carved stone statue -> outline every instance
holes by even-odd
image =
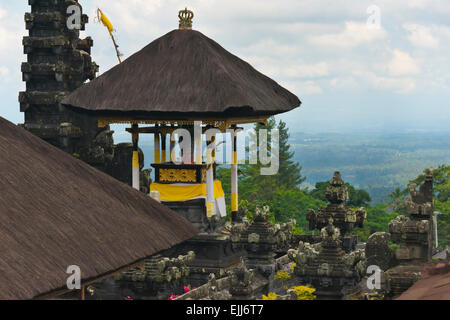
[[[252,291],[251,287],[254,276],[253,270],[248,270],[244,260],[241,256],[241,260],[239,266],[230,272],[229,271],[230,287],[230,292],[234,298],[240,297],[238,298],[250,297]]]
[[[339,228],[341,240],[346,251],[349,252],[355,248],[357,240],[356,236],[351,236],[350,233],[355,227],[362,227],[366,218],[366,210],[362,207],[356,210],[353,210],[347,207],[346,202],[348,199],[348,191],[341,176],[340,172],[336,171],[333,177],[329,182],[329,186],[326,191],[325,198],[330,202],[327,207],[320,207],[316,213],[313,209],[308,211],[307,218],[310,230],[321,229],[327,226],[330,218],[333,219],[334,226]]]

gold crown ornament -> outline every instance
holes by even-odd
[[[179,29],[185,30],[189,30],[192,29],[192,20],[194,17],[194,13],[186,8],[183,10],[179,11],[179,15],[178,16],[180,20],[179,23]]]

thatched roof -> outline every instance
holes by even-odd
[[[230,53],[214,41],[196,30],[175,30],[154,41],[140,51],[94,80],[82,86],[63,100],[64,104],[103,114],[118,112],[132,113],[136,115],[150,116],[154,119],[178,118],[199,116],[226,117],[238,117],[267,116],[289,111],[299,106],[301,102],[296,96],[266,76],[254,69],[251,65]]]
[[[430,265],[423,267],[422,274],[423,278],[415,283],[407,290],[395,299],[398,300],[450,300],[450,261],[448,261]]]
[[[83,281],[98,277],[134,263],[195,236],[198,232],[189,222],[173,211],[126,185],[80,161],[0,117],[0,299],[29,299],[56,289],[64,289],[69,276],[66,272],[68,265],[78,265],[81,269]]]

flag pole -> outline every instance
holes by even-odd
[[[119,63],[122,63],[121,57],[122,55],[119,50],[119,46],[116,41],[114,37],[112,32],[114,31],[113,25],[112,24],[103,12],[98,8],[97,11],[97,17],[100,23],[101,22],[107,28],[114,45]]]

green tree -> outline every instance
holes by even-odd
[[[261,169],[264,165],[259,162],[256,164],[248,164],[242,165],[243,176],[240,182],[246,191],[242,194],[242,198],[251,201],[256,201],[263,202],[272,200],[277,189],[291,189],[300,185],[305,179],[301,174],[301,167],[298,163],[293,161],[294,154],[289,144],[289,131],[284,122],[280,120],[277,125],[275,118],[273,117],[268,119],[267,125],[257,124],[254,127],[258,144],[258,152],[260,152],[259,130],[264,129],[268,131],[267,137],[268,141],[272,141],[272,137],[271,133],[276,127],[279,131],[279,137],[278,146],[279,150],[278,159],[273,159],[279,162],[279,171],[274,175],[261,175]],[[267,148],[269,158],[272,155],[270,143]],[[240,184],[239,188],[242,189]]]
[[[301,167],[298,162],[294,162],[293,160],[295,153],[291,149],[291,147],[288,141],[290,136],[286,123],[280,120],[278,124],[279,136],[279,171],[276,177],[277,179],[277,184],[287,189],[294,188],[298,186],[307,179],[301,175]]]
[[[379,204],[372,207],[366,207],[367,217],[366,221],[362,229],[355,229],[354,232],[358,237],[359,241],[367,241],[368,237],[372,234],[376,232],[388,232],[388,226],[390,221],[394,219],[399,214],[395,213],[389,212],[387,204]]]
[[[286,222],[293,218],[297,220],[297,226],[305,230],[308,228],[308,223],[306,219],[306,216],[309,209],[313,209],[317,210],[320,206],[326,206],[325,202],[310,196],[307,191],[301,190],[298,186],[290,189],[278,189],[275,193],[274,198],[271,202],[271,210],[274,213],[276,221],[281,222]]]

